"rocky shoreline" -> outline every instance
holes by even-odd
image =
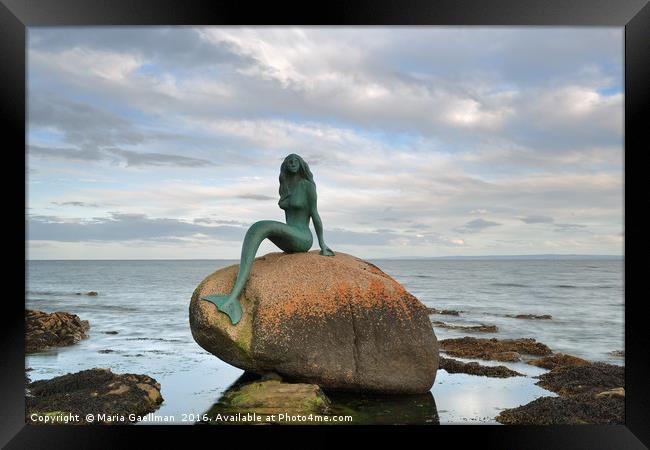
[[[272,254],[256,259],[258,266],[272,272],[267,278],[277,280],[278,264],[269,264],[282,257],[282,263],[292,269],[281,271],[288,280],[286,286],[265,284],[265,272],[259,270],[242,305],[256,315],[246,313],[239,328],[232,328],[209,304],[197,301],[202,292],[228,290],[234,274],[232,266],[214,273],[197,287],[190,304],[190,321],[194,338],[204,348],[230,364],[250,371],[230,386],[205,414],[210,417],[253,413],[254,420],[251,423],[298,423],[290,419],[268,420],[279,412],[298,417],[304,415],[331,416],[341,413],[353,417],[353,423],[388,423],[439,424],[434,396],[436,388],[431,389],[437,370],[442,369],[452,377],[438,387],[455,392],[466,384],[474,396],[489,383],[500,387],[541,387],[519,403],[530,402],[513,408],[501,407],[516,405],[518,397],[508,392],[516,400],[493,396],[496,407],[476,420],[508,424],[624,423],[624,368],[554,352],[546,345],[531,338],[501,339],[468,336],[438,341],[433,332],[434,327],[469,333],[498,333],[498,326],[475,322],[455,324],[456,318],[467,311],[427,308],[375,266],[348,255],[325,259],[309,254],[294,256]],[[110,369],[94,368],[31,383],[26,373],[26,400],[28,421],[39,422],[38,417],[103,414],[100,423],[136,423],[139,417],[157,410],[163,402],[160,383],[147,375],[112,373]],[[26,310],[26,351],[32,353],[75,344],[88,337],[89,323],[72,313]],[[309,296],[307,290],[315,281],[300,286],[304,258],[333,267],[321,272],[337,274],[332,280],[324,280]],[[550,321],[550,314],[499,314],[514,319]],[[108,346],[93,346],[93,354],[114,358],[123,351]],[[406,381],[403,374],[427,361],[426,371]],[[431,315],[455,316],[447,322],[432,320]],[[305,345],[305,337],[317,331],[320,337]],[[122,338],[122,330],[96,331]],[[538,397],[544,388],[559,395]],[[506,365],[461,360],[499,361]],[[387,368],[385,361],[398,361],[399,365]],[[150,337],[124,337],[127,340],[151,339]],[[96,297],[96,291],[75,294]],[[624,357],[624,351],[611,352],[616,357]],[[295,280],[285,273],[295,273]],[[277,301],[283,294],[286,301]]]
[[[60,376],[45,380],[31,381],[27,373],[33,368],[25,368],[26,422],[37,424],[79,424],[100,423],[105,424],[137,422],[143,416],[156,410],[163,401],[160,384],[154,379],[146,375],[132,374],[115,374],[108,368],[95,368]],[[88,337],[86,333],[90,328],[89,321],[80,319],[77,315],[65,312],[46,313],[34,310],[25,310],[26,332],[26,353],[33,353],[75,344]],[[84,295],[97,296],[97,292],[91,291]],[[109,353],[114,350],[99,350],[99,353]]]
[[[552,352],[548,346],[533,339],[483,339],[466,336],[458,339],[439,340],[443,356],[439,356],[439,368],[450,374],[465,374],[479,377],[506,378],[528,376],[503,365],[483,365],[476,361],[464,362],[451,357],[523,363],[549,371],[536,377],[538,386],[556,393],[559,397],[540,397],[524,405],[503,410],[494,420],[503,424],[611,424],[624,423],[624,367],[592,362],[570,355]],[[291,382],[271,373],[263,377],[247,372],[205,413],[210,417],[250,413],[254,419],[251,423],[297,423],[294,419],[311,414],[325,417],[343,413],[353,418],[353,423],[405,423],[439,423],[433,396],[394,396],[385,399],[377,394],[344,393],[324,390],[316,384]],[[43,417],[50,417],[50,423],[59,423],[57,419],[73,414],[81,418],[90,413],[103,414],[97,423],[136,423],[141,417],[158,409],[163,401],[159,382],[145,375],[114,374],[108,369],[96,368],[32,383],[27,376],[27,420],[32,423],[43,423]],[[77,328],[87,330],[90,326],[75,315],[61,312],[48,315],[37,311],[26,312],[26,316],[37,317],[52,327],[57,323],[70,330],[70,324],[78,324]],[[280,411],[292,413],[278,419],[268,420]],[[75,423],[88,423],[82,419]]]
[[[538,385],[560,395],[556,397],[541,397],[526,405],[502,411],[496,418],[499,423],[513,425],[547,425],[570,424],[624,424],[625,418],[624,367],[599,362],[573,361],[565,358],[566,365],[556,365],[548,372],[539,376]]]
[[[540,397],[527,404],[503,410],[495,419],[498,423],[513,425],[603,424],[623,424],[625,408],[624,367],[600,362],[592,362],[570,355],[559,353],[553,353],[549,347],[532,339],[482,339],[467,337],[440,340],[441,351],[448,355],[474,359],[514,362],[523,362],[549,371],[534,378],[540,379],[535,384],[559,395],[555,397]],[[466,363],[440,356],[440,368],[450,373],[463,373],[474,375],[497,377],[526,376],[503,366],[483,366],[475,362]]]
[[[524,405],[503,410],[495,419],[497,423],[527,425],[556,424],[624,424],[624,367],[589,361],[570,355],[553,352],[544,344],[531,339],[481,339],[466,337],[458,340],[441,341],[444,354],[449,349],[458,351],[465,355],[478,355],[487,360],[499,360],[505,352],[515,352],[521,356],[515,361],[548,370],[545,374],[534,377],[540,379],[535,384],[548,390],[558,393],[559,397],[540,397]],[[208,412],[209,417],[244,411],[253,415],[259,423],[292,423],[289,419],[269,420],[269,416],[279,411],[275,406],[297,412],[295,416],[314,414],[329,416],[336,414],[348,414],[355,423],[380,423],[385,415],[387,423],[420,423],[438,424],[439,420],[433,397],[393,396],[387,399],[379,399],[379,395],[322,391],[317,385],[285,382],[275,375],[269,379],[262,378],[256,382],[247,381],[235,383]],[[447,357],[439,356],[439,368],[450,374],[462,374],[494,378],[530,377],[502,365],[483,365],[475,361],[465,362]],[[286,393],[280,402],[273,400],[277,391]],[[243,379],[257,376],[246,373]]]

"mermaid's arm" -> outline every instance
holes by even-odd
[[[308,196],[310,208],[310,212],[318,240],[321,250],[321,254],[329,256],[334,253],[329,249],[325,243],[323,236],[323,228],[321,219],[317,209],[317,198],[315,186],[309,182],[308,187]]]

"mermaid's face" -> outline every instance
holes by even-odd
[[[294,156],[289,156],[286,160],[286,168],[288,172],[294,174],[298,172],[300,167],[300,165],[298,159]]]

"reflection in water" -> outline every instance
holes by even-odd
[[[313,408],[313,397],[305,397],[298,393],[294,400],[269,396],[270,402],[247,402],[247,406],[237,408],[232,405],[232,398],[246,396],[245,387],[261,380],[259,376],[246,372],[232,384],[205,414],[210,418],[209,422],[213,424],[223,424],[223,415],[241,415],[234,420],[239,423],[251,423],[250,413],[260,415],[256,422],[269,423],[268,417],[272,414],[286,413],[306,416],[311,413],[323,416],[352,416],[352,421],[301,421],[306,424],[328,423],[366,425],[379,424],[422,424],[439,425],[439,419],[435,401],[431,392],[413,395],[389,395],[349,392],[326,391],[325,394],[331,403],[326,413],[319,413],[319,407]],[[272,422],[289,423],[286,419]],[[266,398],[263,393],[260,398]],[[282,384],[287,387],[292,385]]]
[[[353,415],[352,424],[365,425],[385,424],[426,425],[439,425],[439,419],[435,401],[431,391],[424,394],[398,395],[389,395],[335,392],[325,392],[332,403],[331,413],[338,415]]]
[[[436,397],[442,425],[464,423],[489,424],[498,424],[495,420],[496,415],[506,408],[513,408],[530,402],[541,396],[553,396],[557,395],[533,384],[538,380],[532,377],[547,371],[542,369],[522,363],[495,363],[481,360],[480,364],[491,365],[503,364],[512,369],[528,375],[524,377],[520,376],[505,378],[495,378],[463,374],[449,374],[444,370],[438,370],[435,383],[432,391]],[[474,361],[466,359],[458,359],[463,362]]]

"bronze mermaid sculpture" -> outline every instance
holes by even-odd
[[[208,295],[201,298],[216,305],[217,309],[228,315],[232,324],[237,324],[241,318],[242,312],[239,297],[248,279],[256,253],[262,241],[267,238],[283,251],[288,253],[305,252],[309,251],[313,243],[313,237],[308,223],[312,219],[321,250],[319,255],[328,256],[335,256],[324,242],[322,221],[317,210],[317,201],[316,188],[313,177],[308,165],[299,155],[291,154],[284,159],[280,169],[279,207],[285,211],[286,224],[278,221],[266,220],[256,222],[248,230],[245,236],[241,253],[239,269],[234,286],[230,293],[225,295]]]

